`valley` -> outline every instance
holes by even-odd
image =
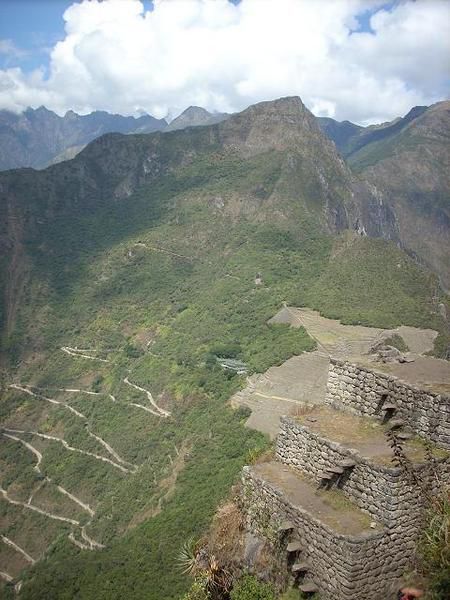
[[[15,226],[5,217],[0,234],[4,263],[15,255],[14,277],[3,276],[1,437],[0,560],[5,598],[17,593],[25,600],[72,598],[106,600],[114,596],[149,600],[180,599],[192,583],[174,563],[184,543],[203,536],[219,504],[227,499],[244,463],[269,449],[279,416],[296,410],[298,401],[319,399],[323,393],[329,354],[362,357],[383,335],[399,333],[420,362],[427,351],[444,356],[448,342],[448,296],[439,286],[439,278],[393,239],[380,239],[377,233],[393,231],[388,209],[381,209],[371,188],[356,178],[298,98],[259,104],[218,124],[149,135],[107,135],[89,145],[74,159],[38,172],[27,170],[0,174],[2,210],[14,205]],[[220,366],[226,359],[245,364],[249,377]],[[355,222],[362,219],[372,236],[361,234]]]

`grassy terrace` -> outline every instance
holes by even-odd
[[[317,434],[340,444],[347,448],[356,450],[358,453],[376,463],[387,465],[391,464],[392,451],[388,443],[386,435],[389,425],[366,417],[359,417],[349,413],[332,409],[325,406],[316,406],[304,414],[295,417],[295,420]],[[423,441],[417,435],[401,444],[408,459],[417,464],[425,462],[427,455],[427,449]],[[437,458],[445,457],[449,454],[442,449],[434,448],[433,455]]]
[[[281,491],[292,505],[305,510],[314,518],[321,521],[337,532],[349,535],[356,535],[370,531],[371,517],[363,512],[359,508],[346,498],[340,490],[317,490],[317,484],[292,469],[277,462],[269,462],[258,465],[253,468],[257,475],[261,476],[265,482]]]

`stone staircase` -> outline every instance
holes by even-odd
[[[294,418],[283,416],[276,446],[276,460],[244,468],[242,479],[243,503],[246,509],[248,529],[267,540],[293,585],[307,596],[319,592],[321,598],[348,600],[363,597],[367,600],[394,599],[398,583],[413,558],[426,499],[425,486],[432,492],[437,479],[448,483],[450,479],[449,453],[441,450],[430,465],[430,444],[421,440],[423,425],[416,426],[416,407],[410,402],[409,413],[404,401],[400,411],[394,396],[380,386],[378,394],[370,397],[371,405],[377,407],[370,416],[358,409],[347,395],[345,407],[335,402],[312,407],[308,413]],[[392,461],[392,445],[400,449],[407,468]],[[442,411],[442,398],[438,398],[435,405],[425,409]],[[434,447],[446,447],[446,440],[439,444],[439,438]],[[440,438],[435,431],[431,437]],[[336,375],[332,383],[336,388]]]

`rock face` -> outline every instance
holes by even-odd
[[[167,126],[166,131],[172,131],[189,127],[215,124],[220,122],[229,118],[230,115],[226,113],[211,113],[202,107],[190,106]]]
[[[318,121],[321,128],[328,137],[333,140],[341,154],[350,161],[355,154],[355,160],[356,162],[359,150],[373,143],[385,141],[399,133],[410,123],[426,111],[428,107],[424,106],[416,106],[404,117],[396,119],[390,122],[364,127],[355,124],[348,121],[338,122],[330,118],[319,117]]]
[[[160,120],[148,115],[137,118],[111,114],[101,111],[97,111],[87,115],[79,115],[72,111],[67,112],[65,116],[61,117],[44,107],[36,109],[28,109],[20,115],[15,114],[8,111],[0,111],[0,170],[24,167],[42,168],[52,163],[71,158],[87,144],[97,137],[108,132],[133,133],[147,133],[163,129],[168,125],[164,119]]]
[[[450,205],[449,201],[450,179],[450,102],[446,101],[427,107],[418,106],[412,109],[405,117],[383,125],[361,128],[348,123],[338,123],[331,120],[319,119],[319,124],[346,158],[351,168],[375,188],[381,202],[388,205],[389,210],[395,221],[396,239],[401,246],[440,276],[443,287],[448,290],[450,286]],[[387,237],[384,231],[380,237]]]
[[[380,150],[367,148],[366,165],[360,173],[368,180],[378,187],[384,194],[395,215],[399,238],[402,246],[418,257],[426,265],[440,275],[442,285],[447,291],[450,287],[450,202],[449,198],[450,182],[450,102],[446,101],[432,106],[409,123]]]

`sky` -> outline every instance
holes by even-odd
[[[158,118],[173,118],[190,105],[201,106],[211,111],[236,112],[256,102],[297,94],[315,114],[364,124],[383,122],[405,114],[415,105],[428,105],[450,96],[450,0],[201,0],[0,0],[0,108],[18,112],[43,105],[61,115],[71,109],[83,115],[97,109],[128,115],[138,115],[146,112]]]

